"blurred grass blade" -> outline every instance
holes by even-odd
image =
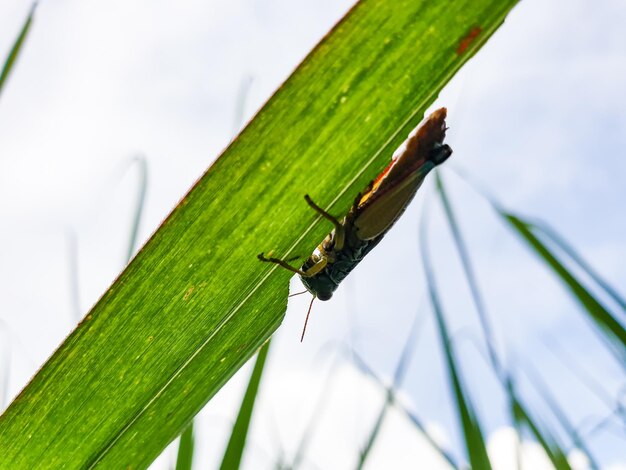
[[[545,222],[533,222],[532,224],[526,221],[529,226],[540,231],[545,235],[574,262],[617,304],[626,312],[626,300],[583,259],[560,234]]]
[[[609,348],[616,356],[618,361],[622,366],[626,365],[626,331],[620,323],[561,262],[556,256],[532,231],[532,225],[520,218],[505,211],[499,210],[499,213],[503,218],[557,275],[589,315],[592,322],[598,326],[613,347]]]
[[[355,351],[352,355],[352,360],[355,366],[363,373],[372,379],[386,393],[386,397],[393,406],[404,414],[407,419],[411,422],[416,429],[429,443],[436,452],[449,464],[455,469],[461,468],[456,462],[454,458],[444,449],[438,443],[430,434],[423,423],[415,414],[411,412],[398,401],[395,393],[392,387],[387,387],[384,382],[367,364]]]
[[[331,364],[320,392],[315,404],[312,408],[309,420],[299,442],[290,465],[282,465],[286,468],[294,469],[299,469],[305,458],[308,447],[310,443],[323,414],[324,409],[328,403],[334,379],[334,375],[339,364],[339,356],[337,355]]]
[[[626,310],[626,301],[623,296],[598,274],[566,240],[555,230],[550,225],[543,221],[524,219],[518,215],[516,217],[525,224],[528,229],[532,231],[537,231],[543,235],[564,253],[586,273],[615,303],[619,305],[622,310]],[[471,175],[464,171],[456,171],[456,173],[487,200],[493,207],[496,212],[504,218],[510,215],[494,195],[481,184]]]
[[[392,389],[388,389],[385,400],[379,412],[372,428],[364,445],[359,453],[359,459],[355,468],[358,470],[362,470],[373,447],[376,439],[377,438],[390,406],[393,401],[393,393]]]
[[[194,449],[195,444],[194,439],[194,426],[192,421],[186,428],[180,436],[175,470],[192,470],[193,463]]]
[[[503,367],[496,351],[493,332],[479,288],[478,283],[465,242],[441,176],[441,172],[437,170],[435,174],[436,186],[452,236],[453,241],[456,247],[469,288],[476,311],[478,315],[483,334],[487,347],[487,351],[490,364],[496,376],[503,386],[507,393],[511,389],[505,385],[511,382],[509,372]],[[521,469],[521,451],[519,443],[521,439],[521,428],[515,418],[511,415],[511,423],[514,427],[519,437],[516,447],[516,462],[518,470]],[[509,402],[516,400],[514,396],[508,395]]]
[[[579,434],[584,434],[588,439],[596,435],[601,432],[608,434],[610,433],[623,440],[626,435],[626,430],[616,415],[620,412],[617,408],[596,420],[596,422],[585,426],[585,431],[579,430]],[[579,429],[584,426],[579,425]],[[621,407],[623,410],[623,405]]]
[[[523,428],[528,429],[531,434],[544,450],[556,470],[572,470],[566,456],[561,447],[551,433],[546,430],[545,426],[540,427],[537,423],[535,418],[533,418],[521,401],[518,400],[517,395],[512,382],[509,382],[508,396],[511,398],[510,402],[510,412],[517,424],[516,429]]]
[[[31,26],[37,4],[37,1],[31,7],[30,11],[15,42],[12,47],[5,61],[1,72],[0,73],[0,97],[5,83],[5,82],[9,76],[22,48]]]
[[[262,346],[282,322],[287,302],[289,272],[258,262],[257,253],[273,251],[279,257],[310,253],[328,231],[327,224],[311,213],[302,196],[307,193],[325,210],[344,214],[359,191],[386,166],[393,153],[420,120],[443,86],[495,31],[516,1],[467,0],[450,3],[363,0],[326,36],[182,200],[73,333],[65,341],[0,418],[0,467],[29,469],[65,465],[77,468],[144,468],[185,428],[191,419],[231,376]]]
[[[555,357],[561,364],[565,367],[590,391],[606,406],[608,410],[615,410],[616,418],[621,419],[622,424],[626,426],[626,409],[620,402],[619,397],[615,397],[594,377],[592,373],[585,369],[581,361],[569,353],[560,345],[559,341],[556,337],[552,337],[544,341],[544,345]]]
[[[11,344],[10,340],[11,336],[7,324],[0,317],[0,412],[4,411],[6,405],[8,388],[8,384],[11,360],[10,361],[11,349]]]
[[[457,415],[463,434],[466,452],[471,468],[478,469],[490,469],[491,465],[487,451],[483,433],[469,396],[466,391],[458,371],[457,361],[454,355],[437,288],[435,279],[430,260],[427,235],[427,211],[424,215],[421,225],[420,252],[428,290],[443,349],[450,384],[455,401]]]
[[[409,362],[410,356],[414,350],[420,328],[419,327],[423,316],[417,314],[412,326],[395,369],[393,382],[386,394],[385,400],[381,407],[377,417],[371,430],[359,455],[359,459],[356,468],[360,470],[363,468],[379,434],[381,428],[387,413],[394,400],[397,389],[401,387]]]
[[[147,164],[145,158],[140,156],[135,159],[139,163],[140,181],[135,217],[133,223],[133,236],[129,244],[128,253],[128,260],[130,260],[136,248],[136,243],[138,231],[142,210],[144,204],[147,185]],[[245,109],[246,97],[252,81],[252,77],[246,77],[241,83],[235,107],[235,113],[234,126],[232,135],[236,136],[241,126]],[[180,436],[179,450],[184,445],[183,441],[186,437],[187,430]],[[183,458],[188,458],[190,463],[193,458],[193,447],[191,447],[189,456],[184,455]],[[192,419],[187,429],[193,429],[194,423]],[[179,451],[179,459],[182,458]],[[252,385],[249,382],[248,388]],[[262,347],[259,353],[263,351]],[[253,375],[250,380],[254,379]],[[231,435],[230,440],[234,437]]]
[[[65,231],[68,254],[69,290],[70,298],[72,309],[72,319],[76,322],[80,321],[84,312],[83,311],[81,306],[80,295],[79,256],[78,237],[74,228],[70,227]]]
[[[139,229],[145,203],[148,180],[148,168],[146,159],[142,156],[138,156],[133,158],[132,162],[137,164],[139,175],[139,180],[136,204],[131,227],[131,233],[129,240],[126,256],[126,263],[128,263],[132,258],[137,248],[137,242]]]
[[[411,356],[415,349],[421,328],[425,318],[425,316],[418,313],[415,318],[408,335],[402,352],[395,369],[393,379],[392,388],[395,390],[401,386],[405,378]]]
[[[394,395],[393,400],[394,405],[398,410],[402,411],[405,416],[413,425],[418,430],[419,430],[429,443],[446,461],[453,469],[458,470],[462,468],[451,454],[441,446],[439,442],[430,434],[423,422],[419,419],[417,415],[409,410],[402,404],[401,404]]]
[[[232,135],[236,136],[239,132],[244,121],[246,106],[250,89],[253,82],[253,77],[249,75],[245,75],[242,79],[240,83],[238,92],[236,96],[235,109],[235,113],[233,123]]]
[[[261,348],[257,354],[254,367],[244,394],[244,396],[224,454],[221,466],[223,468],[239,468],[245,447],[247,436],[256,398],[270,345],[270,341],[268,341]],[[241,82],[235,105],[235,114],[234,125],[232,135],[236,136],[240,129],[243,119],[247,95],[252,81],[251,77],[246,76]]]
[[[221,470],[235,470],[239,469],[245,447],[248,432],[256,399],[258,392],[261,379],[271,342],[267,341],[260,349],[247,387],[234,425],[220,466]]]
[[[468,251],[450,201],[447,195],[441,175],[440,170],[435,172],[436,187],[442,203],[444,211],[464,272],[480,322],[485,340],[490,361],[495,373],[502,379],[505,374],[496,351],[494,335],[478,285],[471,262]]]
[[[136,214],[133,225],[133,237],[129,243],[128,254],[129,260],[134,253],[141,214],[145,198],[147,183],[147,166],[144,157],[137,157],[137,160],[140,165],[140,189],[138,195],[138,201]],[[242,81],[237,97],[235,108],[235,112],[234,125],[232,135],[236,136],[240,129],[243,119],[247,95],[252,81],[252,77],[246,76]],[[186,436],[184,432],[181,436],[180,446],[183,445],[182,439]],[[189,458],[193,459],[193,449],[192,447]],[[193,421],[190,421],[189,428],[193,428]],[[233,435],[231,435],[230,440],[233,440]],[[260,349],[259,354],[262,352],[263,348]],[[248,388],[252,385],[249,382]],[[253,375],[250,380],[254,379]],[[242,412],[240,407],[240,413]],[[243,448],[240,450],[243,452]]]
[[[523,366],[523,369],[535,389],[541,396],[548,406],[548,407],[558,421],[561,427],[567,434],[576,448],[584,452],[589,461],[590,467],[595,470],[600,468],[589,448],[584,440],[577,431],[570,421],[566,414],[561,407],[558,400],[556,400],[549,390],[546,384],[540,377],[537,371],[526,361]]]
[[[128,167],[136,163],[139,170],[139,181],[137,193],[137,198],[125,257],[122,266],[126,266],[131,259],[136,249],[138,232],[144,208],[148,178],[148,170],[146,158],[139,156],[129,161]],[[73,314],[73,319],[77,322],[82,318],[83,312],[80,301],[79,264],[79,251],[78,236],[75,229],[69,227],[66,232],[66,236],[68,251],[68,265],[70,296]]]
[[[480,322],[488,349],[489,360],[494,371],[504,389],[511,407],[511,411],[517,410],[511,413],[512,423],[521,439],[521,429],[523,425],[531,429],[536,440],[540,442],[546,453],[557,468],[562,468],[562,460],[560,456],[564,455],[560,447],[552,441],[551,437],[542,436],[540,427],[533,420],[525,406],[518,398],[512,385],[513,381],[510,372],[503,367],[495,349],[492,330],[472,267],[470,257],[463,238],[439,171],[436,171],[436,185],[453,238],[455,244],[460,257],[465,275],[469,285],[472,298],[479,316]],[[520,453],[519,448],[517,452],[518,468],[521,468]],[[519,416],[523,416],[525,418],[520,421]]]

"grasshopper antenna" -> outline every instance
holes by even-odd
[[[308,290],[306,290],[292,294],[288,295],[289,298],[292,297],[304,294],[308,292]]]
[[[310,303],[308,311],[306,317],[303,329],[301,338],[301,342],[303,342],[304,337],[306,330],[307,325],[309,317],[312,307],[313,303],[316,298],[314,295]]]

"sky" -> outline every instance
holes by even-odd
[[[6,375],[6,401],[16,395],[124,267],[127,242],[137,192],[138,168],[132,159],[142,155],[148,163],[149,181],[140,238],[143,243],[239,129],[236,106],[243,87],[247,92],[243,115],[246,122],[350,6],[350,1],[261,0],[154,2],[42,0],[24,50],[0,98],[0,326],[0,364]],[[508,365],[532,364],[576,424],[586,430],[608,410],[546,347],[547,341],[575,360],[616,397],[626,378],[562,287],[498,219],[483,196],[459,175],[466,174],[509,209],[551,223],[619,292],[626,293],[626,158],[626,4],[621,0],[527,0],[520,2],[486,46],[452,80],[432,107],[448,106],[448,141],[455,153],[441,171],[463,229],[499,345]],[[391,378],[408,330],[417,316],[422,327],[402,391],[402,399],[457,456],[461,446],[437,338],[425,293],[417,242],[424,203],[429,207],[429,246],[467,384],[490,436],[490,449],[498,469],[514,468],[510,450],[515,438],[507,423],[502,394],[477,345],[481,333],[451,240],[430,180],[393,230],[344,283],[330,302],[315,304],[304,343],[298,342],[308,303],[306,296],[294,297],[273,344],[251,432],[244,468],[270,468],[280,453],[292,456],[320,393],[327,396],[304,469],[351,467],[384,397],[375,385],[337,355],[337,344],[350,344],[382,377]],[[248,363],[198,416],[196,469],[218,463],[251,367]],[[410,468],[417,457],[427,468],[445,468],[414,429],[394,410],[387,422],[367,468]],[[625,431],[608,428],[589,437],[589,443],[604,468],[626,468]],[[6,55],[29,9],[30,1],[7,0],[0,3],[0,58]],[[72,239],[76,240],[80,313],[75,312],[71,287]],[[539,449],[527,443],[527,468],[549,468]],[[522,381],[530,401],[552,422],[538,396]],[[167,468],[175,454],[172,446],[152,467]],[[302,290],[294,278],[291,289]]]

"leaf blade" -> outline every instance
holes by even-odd
[[[311,215],[300,197],[307,191],[324,207],[345,211],[354,195],[379,171],[446,82],[501,23],[515,1],[469,0],[444,6],[427,2],[404,4],[374,0],[360,2],[313,51],[185,197],[92,310],[0,418],[0,464],[8,462],[15,468],[46,464],[52,467],[71,462],[77,466],[144,467],[185,428],[188,422],[233,373],[246,362],[280,325],[286,306],[288,274],[258,263],[256,253],[275,249],[281,255],[308,252],[328,229]],[[458,44],[477,23],[484,31],[459,55]]]

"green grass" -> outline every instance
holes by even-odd
[[[2,94],[4,86],[14,67],[26,40],[32,24],[37,3],[33,3],[29,13],[18,35],[5,60],[1,71],[0,72],[0,95]]]
[[[499,210],[500,215],[540,258],[545,265],[551,269],[581,306],[592,324],[596,325],[607,342],[610,351],[614,354],[617,361],[622,367],[626,367],[626,330],[615,316],[564,264],[550,247],[540,239],[533,229],[533,225],[521,218],[505,211]]]
[[[181,435],[179,441],[175,470],[191,470],[192,468],[195,447],[194,426],[192,421],[185,429]]]
[[[567,470],[571,468],[567,458],[564,444],[547,424],[545,419],[538,419],[533,407],[529,407],[518,391],[514,374],[503,365],[496,350],[493,331],[471,262],[469,253],[454,211],[441,177],[437,171],[436,181],[438,192],[444,211],[470,290],[475,310],[478,315],[487,351],[487,358],[507,397],[511,421],[520,436],[527,434],[541,446],[555,468]],[[536,224],[507,212],[493,196],[486,196],[502,221],[511,226],[516,234],[537,253],[542,264],[553,270],[554,275],[561,280],[581,306],[591,323],[596,325],[609,350],[615,353],[618,360],[626,349],[623,342],[624,329],[619,322],[615,313],[608,311],[591,292],[581,284],[572,271],[559,260],[554,250],[538,238],[543,235],[565,254],[580,268],[619,306],[623,304],[621,296],[589,266],[563,238],[545,224]],[[479,430],[478,419],[472,409],[458,372],[460,365],[453,352],[432,270],[427,242],[424,231],[421,252],[427,277],[428,286],[444,349],[455,404],[466,447],[466,452],[473,466],[486,465],[472,457],[472,452],[483,447]],[[589,460],[591,468],[599,467],[585,440],[572,424],[556,400],[548,391],[546,386],[533,373],[531,384],[543,399],[574,447],[584,452]],[[520,367],[529,372],[531,365],[521,362]]]
[[[260,350],[255,362],[240,408],[221,462],[220,469],[225,470],[235,470],[240,467],[243,455],[246,445],[247,436],[262,376],[266,362],[271,342],[267,341]]]
[[[122,274],[0,418],[0,468],[94,468],[144,468],[185,428],[193,416],[278,328],[284,316],[290,274],[258,262],[256,253],[273,250],[277,256],[306,256],[328,230],[328,225],[313,216],[301,197],[307,192],[323,207],[335,213],[345,213],[355,194],[383,168],[395,149],[418,122],[443,86],[501,23],[515,1],[482,0],[447,3],[365,0],[357,5],[313,51],[263,109],[190,191]]]
[[[427,284],[428,292],[435,318],[437,329],[442,346],[448,378],[459,427],[462,431],[462,435],[465,447],[465,454],[472,469],[491,469],[491,463],[487,452],[486,443],[480,420],[476,412],[469,393],[460,373],[460,365],[453,347],[440,298],[430,257],[430,252],[428,248],[427,225],[424,218],[421,225],[420,251]]]

